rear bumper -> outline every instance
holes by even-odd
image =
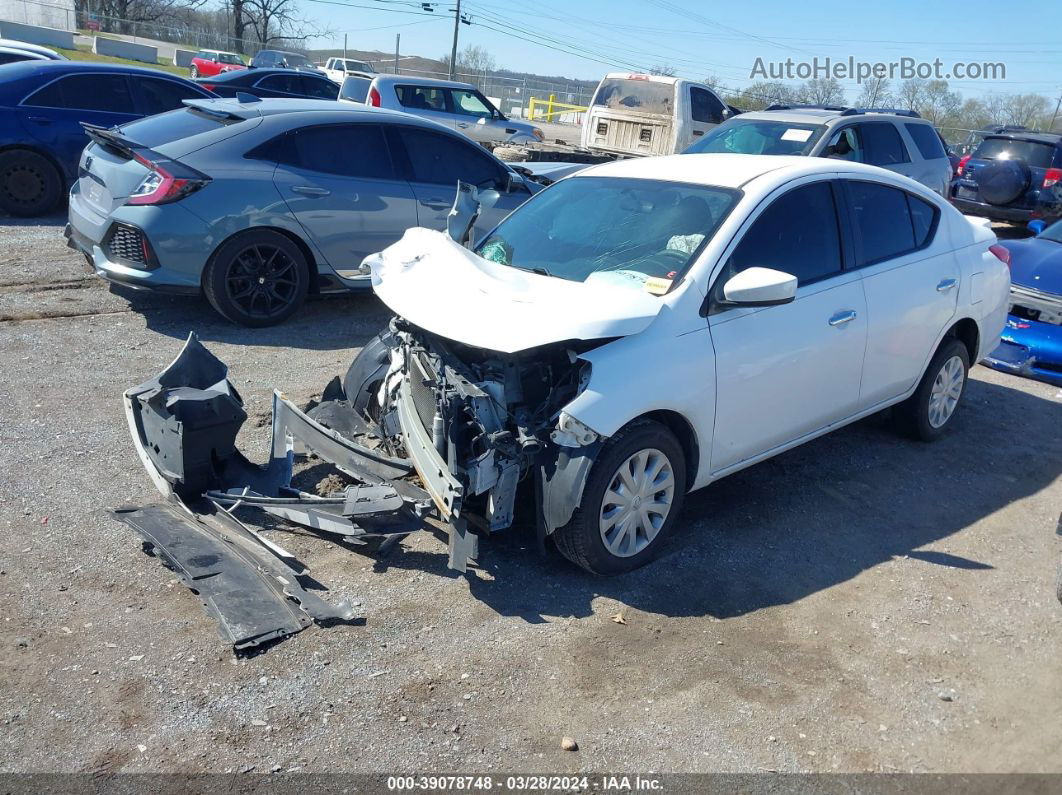
[[[983,359],[982,363],[994,369],[1062,386],[1062,326],[1021,319],[1011,315],[1001,336],[1001,344]]]
[[[993,205],[986,203],[957,198],[952,198],[951,203],[959,210],[964,213],[1006,222],[1021,223],[1038,218],[1044,217],[1042,211],[1031,209],[1005,207]]]

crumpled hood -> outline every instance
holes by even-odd
[[[1016,241],[1007,241],[1003,244],[1011,253],[1011,279],[1014,284],[1044,292],[1062,295],[1062,244],[1053,241],[1030,238]]]
[[[440,232],[412,227],[397,243],[363,260],[370,268],[375,293],[393,312],[427,331],[469,345],[510,354],[554,342],[628,336],[646,329],[664,305],[660,298],[633,286],[620,286],[604,282],[584,283],[535,274],[484,260]]]

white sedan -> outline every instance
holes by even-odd
[[[388,330],[365,348],[308,417],[277,396],[272,460],[260,475],[230,447],[244,416],[235,389],[220,389],[224,367],[194,341],[163,376],[126,394],[130,421],[142,458],[162,492],[254,507],[346,537],[409,533],[411,518],[432,514],[449,525],[451,565],[462,570],[482,537],[510,527],[518,510],[533,510],[541,539],[552,538],[564,556],[593,573],[627,571],[654,558],[679,519],[685,493],[889,406],[904,432],[931,441],[949,429],[964,393],[969,367],[998,345],[1010,294],[1006,251],[980,219],[968,219],[925,186],[889,171],[854,163],[803,157],[698,154],[619,161],[585,169],[536,194],[468,249],[440,232],[417,228],[366,262],[376,294],[396,314]],[[311,450],[355,483],[327,498],[296,493],[288,483],[291,452]],[[183,404],[209,401],[211,413]],[[209,429],[197,429],[198,416],[209,417]],[[381,522],[388,511],[406,521]],[[218,401],[234,404],[219,415]]]

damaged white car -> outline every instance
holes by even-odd
[[[245,414],[221,364],[194,340],[164,374],[126,394],[130,424],[143,460],[163,493],[181,502],[201,533],[218,535],[201,514],[236,505],[255,507],[344,538],[402,536],[438,519],[449,535],[451,565],[461,570],[476,554],[477,540],[510,527],[519,510],[571,561],[596,574],[618,574],[644,564],[658,553],[679,518],[685,493],[892,404],[897,420],[918,439],[935,439],[949,426],[965,388],[968,368],[997,344],[1006,314],[1010,275],[993,233],[914,181],[877,168],[830,160],[713,154],[620,161],[586,169],[540,192],[469,249],[440,232],[411,228],[401,241],[366,260],[375,291],[396,316],[307,415],[276,396],[272,458],[265,468],[249,464],[232,444]],[[344,491],[322,497],[291,487],[294,455],[309,452],[337,466],[351,481]],[[133,511],[122,515],[180,567],[182,557],[152,521]]]

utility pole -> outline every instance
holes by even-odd
[[[1062,106],[1062,95],[1061,95],[1056,103],[1056,107],[1054,112],[1050,123],[1048,128],[1048,132],[1053,132],[1056,118],[1058,117],[1060,106]]]
[[[452,81],[456,75],[456,59],[457,53],[459,28],[461,20],[460,12],[461,4],[461,0],[456,0],[455,16],[451,56],[449,67],[449,77]]]
[[[394,74],[398,75],[399,71],[399,62],[400,40],[400,34],[396,34],[395,54],[394,59]]]
[[[345,32],[344,37],[343,54],[344,62],[347,57],[347,35]],[[345,62],[344,67],[345,69]]]

